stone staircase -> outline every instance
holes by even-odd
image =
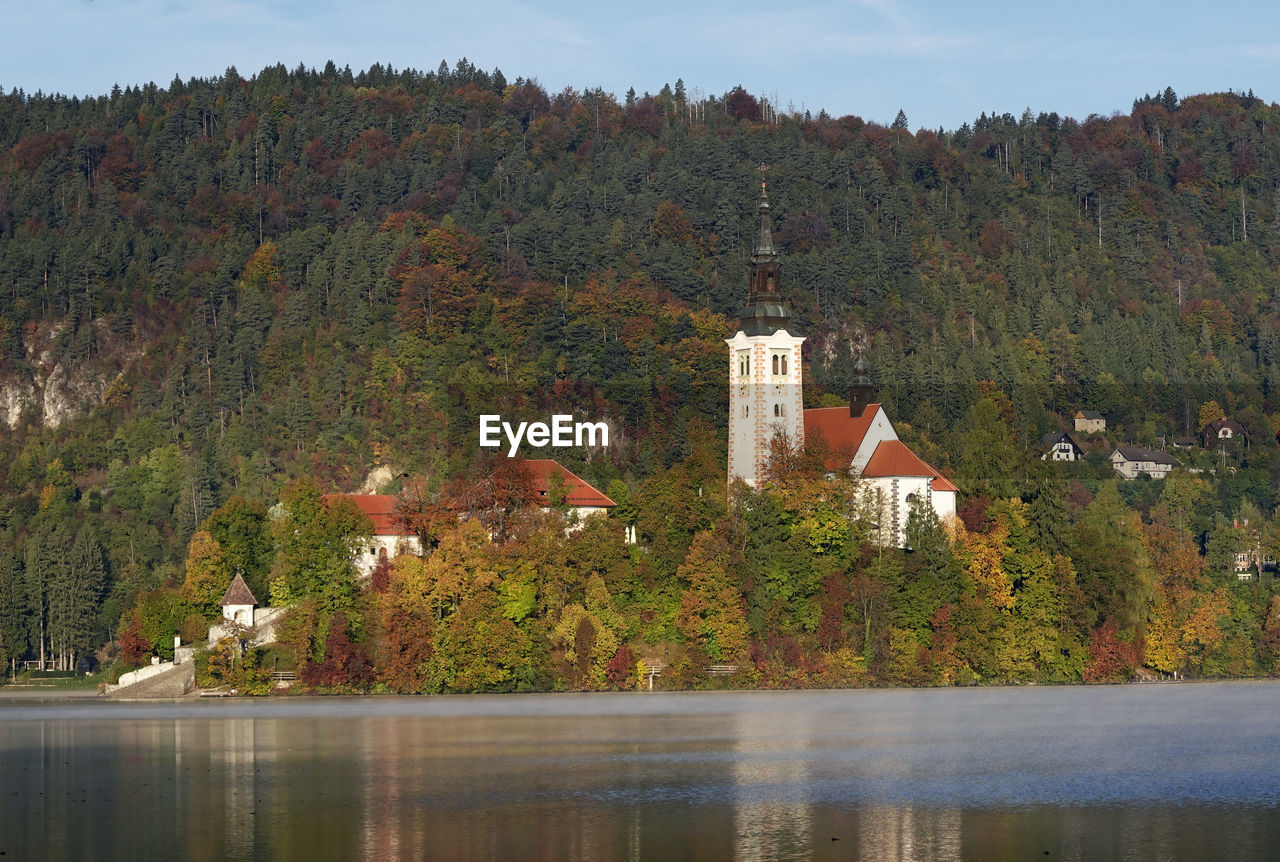
[[[108,696],[118,699],[126,699],[175,698],[184,696],[195,688],[195,663],[191,660],[167,668],[163,671],[131,684],[114,687],[108,692]]]

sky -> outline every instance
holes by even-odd
[[[653,93],[681,78],[690,94],[719,96],[738,85],[788,111],[852,115],[887,124],[904,110],[911,128],[954,129],[984,113],[1054,112],[1076,118],[1130,111],[1134,98],[1172,86],[1179,95],[1249,89],[1266,101],[1280,100],[1280,3],[1097,0],[966,3],[911,0],[797,0],[793,3],[727,2],[518,2],[514,0],[346,0],[275,0],[0,0],[0,25],[7,34],[0,55],[0,89],[84,96],[106,94],[113,86],[220,76],[230,65],[247,78],[269,65],[321,67],[329,60],[358,72],[375,62],[430,71],[465,56],[474,66],[536,80],[549,92],[600,88],[622,99],[628,88]]]

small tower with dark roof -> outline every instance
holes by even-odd
[[[772,238],[770,208],[762,172],[758,232],[750,260],[747,303],[740,313],[740,329],[726,342],[729,347],[730,416],[729,421],[728,481],[740,478],[755,488],[764,481],[765,469],[774,440],[780,436],[794,449],[804,445],[801,346],[806,338],[793,334],[794,323],[780,293],[780,260]]]
[[[241,574],[237,572],[221,601],[224,619],[244,627],[253,627],[254,609],[257,603],[256,599]]]
[[[867,365],[860,354],[854,364],[855,379],[850,388],[850,417],[855,418],[861,416],[867,406],[875,402],[875,389],[867,373]]]

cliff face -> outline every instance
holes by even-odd
[[[35,328],[24,339],[26,367],[0,374],[0,425],[10,432],[30,424],[46,429],[53,429],[101,404],[112,384],[122,380],[129,366],[142,355],[142,347],[133,338],[123,339],[112,337],[104,319],[91,322],[93,350],[86,358],[77,360],[66,355],[61,343],[68,324],[61,322]]]

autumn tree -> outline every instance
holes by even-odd
[[[378,633],[373,658],[378,679],[393,691],[404,693],[421,692],[426,683],[427,665],[431,655],[436,614],[431,599],[431,587],[426,574],[424,561],[420,558],[402,554],[391,561],[388,584],[378,601]]]
[[[205,529],[195,532],[189,544],[185,577],[181,590],[182,596],[196,609],[207,616],[214,616],[220,613],[220,601],[235,575],[219,543]]]
[[[731,551],[721,530],[704,530],[696,535],[687,557],[678,569],[677,576],[685,586],[680,608],[678,623],[681,633],[703,655],[715,662],[734,661],[746,653],[748,630],[742,606],[742,594],[733,582],[731,574]]]

